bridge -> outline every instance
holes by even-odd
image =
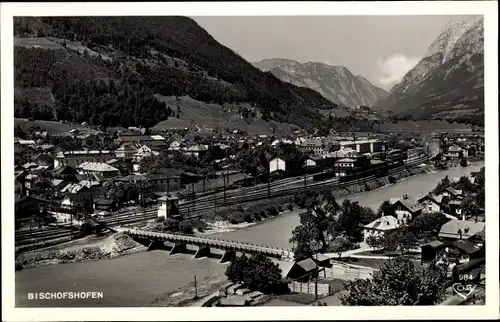
[[[237,241],[224,240],[210,237],[200,237],[163,233],[154,232],[136,229],[122,228],[118,230],[128,235],[142,244],[148,244],[148,251],[154,249],[163,248],[166,242],[174,243],[169,254],[173,254],[185,252],[187,245],[193,245],[199,247],[193,258],[200,258],[210,255],[210,248],[223,250],[224,254],[219,262],[223,263],[229,261],[236,256],[236,252],[248,254],[254,254],[261,253],[267,256],[284,260],[292,260],[294,256],[292,251],[285,249],[276,248],[263,245],[258,245]]]

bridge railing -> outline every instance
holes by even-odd
[[[278,255],[282,255],[287,257],[291,257],[293,253],[291,250],[281,248],[271,247],[267,245],[258,245],[246,242],[235,241],[231,240],[226,240],[214,237],[195,237],[172,234],[146,231],[135,229],[124,229],[123,232],[132,235],[136,235],[142,237],[146,237],[165,238],[172,239],[176,241],[196,242],[205,242],[212,245],[217,246],[233,246],[236,248],[240,248],[244,247],[247,251],[259,251]]]

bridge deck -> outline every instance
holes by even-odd
[[[288,258],[293,258],[293,253],[291,250],[272,247],[265,245],[256,245],[239,241],[233,241],[207,237],[198,237],[165,233],[160,233],[135,229],[120,229],[120,231],[133,237],[145,238],[168,241],[175,242],[184,242],[189,244],[204,245],[216,248],[229,249],[233,249],[237,251],[259,252],[272,255],[279,255]]]

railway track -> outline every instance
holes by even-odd
[[[269,184],[261,184],[257,186],[226,191],[224,198],[224,193],[218,192],[211,195],[207,195],[195,200],[187,201],[179,205],[179,210],[181,214],[193,214],[203,211],[208,211],[227,206],[232,206],[243,203],[262,200],[275,197],[292,195],[305,189],[311,190],[327,188],[343,188],[356,184],[373,182],[378,179],[374,174],[360,179],[355,179],[348,182],[338,182],[338,179],[330,179],[319,182],[308,182],[305,187],[303,178],[297,177]],[[44,231],[39,230],[16,232],[16,245],[26,244],[35,241],[43,241],[71,236],[71,232],[68,227],[61,228],[51,227]],[[142,211],[126,212],[118,214],[103,220],[106,226],[111,227],[121,225],[126,225],[151,220],[157,218],[157,208],[153,208]],[[418,158],[410,161],[406,164],[393,169],[389,170],[385,176],[389,176],[402,171],[407,168],[415,167],[428,159],[424,158]],[[190,217],[199,217],[195,215]]]

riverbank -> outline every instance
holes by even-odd
[[[195,289],[194,278],[192,282],[191,282],[172,291],[167,292],[159,296],[146,306],[151,307],[184,307],[189,306],[203,298],[208,296],[218,291],[221,286],[228,282],[227,278],[223,272],[220,272],[213,276],[208,276],[202,279],[197,280]]]
[[[102,237],[90,236],[74,241],[43,249],[25,252],[17,255],[15,260],[16,270],[38,267],[55,264],[80,262],[89,260],[108,259],[137,252],[144,251],[146,247],[136,242],[128,236],[122,233],[115,233]]]

